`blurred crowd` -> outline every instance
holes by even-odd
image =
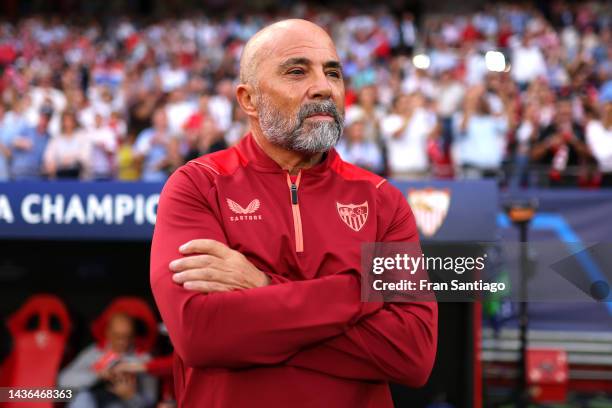
[[[234,144],[249,130],[246,118],[234,101],[239,59],[244,43],[260,28],[283,17],[302,17],[320,24],[332,34],[342,60],[347,92],[344,136],[336,148],[344,159],[385,176],[409,179],[442,178],[492,178],[507,187],[544,186],[612,187],[612,76],[611,3],[551,1],[544,10],[528,3],[497,3],[468,14],[414,16],[409,11],[393,12],[381,5],[365,9],[338,10],[296,4],[289,13],[231,14],[214,17],[195,13],[188,18],[144,22],[124,17],[101,23],[72,24],[57,18],[32,17],[0,25],[0,180],[74,179],[163,181],[175,169],[190,159]]]

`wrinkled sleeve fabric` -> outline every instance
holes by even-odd
[[[310,281],[288,282],[249,290],[204,294],[186,290],[172,281],[169,262],[182,256],[177,249],[188,240],[205,238],[227,243],[221,224],[209,203],[214,199],[214,183],[202,170],[187,165],[176,171],[166,183],[160,197],[151,251],[150,278],[154,297],[177,353],[187,366],[237,368],[260,364],[274,364],[282,362],[306,346],[341,334],[349,326],[375,309],[363,305],[360,301],[359,275],[349,272]],[[272,283],[281,283],[276,276]]]
[[[349,379],[379,381],[391,381],[418,388],[426,383],[434,363],[437,345],[437,321],[438,311],[436,302],[403,302],[401,303],[386,303],[383,308],[374,314],[364,318],[341,335],[317,345],[305,349],[291,358],[286,364]],[[418,243],[418,234],[413,214],[404,197],[396,188],[385,183],[383,197],[389,207],[394,208],[391,222],[385,230],[381,242],[409,242]]]

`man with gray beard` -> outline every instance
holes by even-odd
[[[333,42],[323,29],[305,20],[284,20],[264,28],[250,39],[243,50],[236,99],[248,118],[251,131],[235,147],[192,160],[172,174],[161,194],[151,252],[151,285],[155,299],[175,348],[175,386],[179,407],[393,407],[388,384],[389,380],[418,388],[426,382],[434,361],[437,339],[437,305],[432,302],[390,303],[361,301],[361,244],[365,242],[410,242],[418,245],[418,235],[413,214],[401,192],[380,177],[342,161],[333,147],[342,134],[345,96],[341,65]]]
[[[283,117],[282,112],[275,109],[265,95],[259,94],[259,100],[260,109],[259,120],[263,132],[271,143],[291,151],[301,152],[307,155],[311,155],[323,151],[327,151],[336,144],[342,132],[344,119],[342,114],[338,112],[334,102],[327,100],[316,103],[310,103],[302,106],[296,116]],[[332,115],[334,122],[321,121],[308,125],[303,122],[311,116],[319,113]]]

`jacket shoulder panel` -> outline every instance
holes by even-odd
[[[332,169],[341,177],[346,180],[357,181],[357,180],[370,182],[377,189],[386,182],[386,179],[350,163],[344,161],[340,158],[338,156],[331,165]]]
[[[214,177],[221,175],[231,175],[238,169],[245,166],[248,161],[234,146],[214,153],[204,155],[190,161],[188,163],[198,166],[202,168]]]

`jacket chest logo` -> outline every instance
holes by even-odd
[[[365,224],[368,218],[368,202],[366,201],[360,204],[344,204],[337,202],[336,204],[338,213],[342,221],[349,227],[356,232],[360,231]]]
[[[227,197],[226,201],[230,210],[236,215],[230,217],[230,221],[244,221],[261,220],[262,216],[259,214],[255,214],[260,207],[260,203],[259,199],[254,199],[248,204],[246,208],[242,207],[240,204],[228,198]]]

